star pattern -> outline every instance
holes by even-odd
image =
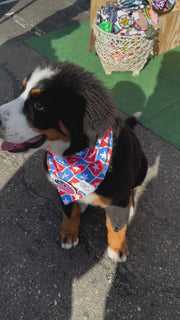
[[[65,205],[82,198],[86,196],[90,193],[97,189],[100,184],[103,180],[107,172],[112,153],[113,135],[112,130],[108,130],[102,139],[98,139],[95,147],[91,149],[85,149],[75,154],[62,158],[60,158],[48,152],[47,156],[47,160],[48,170],[51,177],[52,181],[55,185]]]

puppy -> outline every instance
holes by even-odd
[[[130,117],[124,123],[120,118],[119,112],[110,95],[101,83],[90,73],[75,65],[65,62],[63,63],[50,63],[37,67],[23,82],[22,92],[18,98],[0,107],[0,136],[4,141],[2,145],[2,150],[12,152],[28,152],[33,149],[35,151],[42,149],[46,150],[46,165],[51,179],[60,195],[60,199],[63,209],[63,220],[58,239],[62,247],[68,249],[77,245],[80,220],[80,208],[79,204],[84,203],[105,208],[108,242],[108,254],[110,258],[118,262],[125,261],[129,252],[126,240],[126,232],[128,221],[133,214],[134,208],[134,194],[137,187],[141,185],[146,175],[147,167],[147,161],[136,137],[132,130],[136,122],[137,115]]]

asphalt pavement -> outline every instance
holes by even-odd
[[[43,151],[32,155],[16,155],[0,152],[0,313],[0,320],[119,320],[123,319],[148,320],[180,320],[180,305],[179,242],[180,238],[179,219],[180,154],[178,150],[139,124],[136,128],[136,133],[140,140],[150,165],[154,163],[157,156],[161,157],[158,177],[151,181],[139,202],[135,219],[128,228],[127,236],[130,252],[127,262],[120,264],[113,263],[106,255],[107,241],[104,211],[90,207],[82,214],[81,221],[79,245],[74,249],[65,251],[56,242],[56,237],[58,233],[62,217],[57,193],[53,186],[47,181],[42,164],[43,158]],[[88,20],[90,1],[84,0],[30,0],[23,0],[6,3],[0,0],[0,105],[14,98],[19,94],[22,81],[27,73],[46,59],[37,52],[26,45],[24,41],[34,35],[38,35],[57,30],[68,25]]]

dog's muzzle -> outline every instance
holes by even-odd
[[[23,111],[24,100],[20,97],[0,107],[0,138],[4,141],[1,146],[2,151],[16,152],[24,152],[30,149],[34,149],[39,148],[43,145],[46,140],[46,136],[40,133],[35,136],[36,133],[29,127]]]
[[[30,149],[33,149],[41,147],[42,143],[43,145],[46,139],[46,136],[44,135],[39,135],[35,137],[22,143],[17,143],[19,144],[13,143],[9,143],[11,142],[4,141],[1,146],[2,151],[7,151],[15,153],[22,152],[24,152]]]

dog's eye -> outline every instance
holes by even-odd
[[[43,111],[44,109],[44,108],[41,104],[40,102],[34,102],[33,106],[34,106],[35,109],[39,111]]]

